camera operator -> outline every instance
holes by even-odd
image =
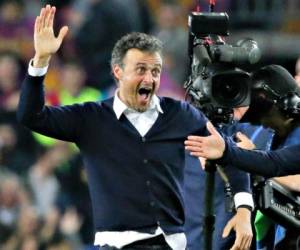
[[[233,161],[235,162],[234,166],[242,170],[267,177],[283,176],[287,175],[300,174],[300,143],[282,148],[267,151],[254,150],[256,151],[245,150],[240,147],[240,143],[235,143],[230,138],[224,137],[224,139],[209,121],[207,127],[211,135],[206,137],[189,136],[185,143],[187,149],[191,151],[191,154],[195,156],[213,160],[219,159],[223,163],[229,163]],[[263,168],[260,166],[262,165],[266,166]]]
[[[223,161],[234,162],[234,166],[240,166],[245,165],[244,170],[251,169],[260,174],[262,173],[268,176],[278,173],[280,175],[289,174],[284,168],[284,161],[291,161],[287,164],[289,170],[296,165],[296,156],[299,163],[299,151],[294,155],[291,154],[290,149],[285,148],[294,145],[299,145],[290,148],[295,151],[295,147],[299,149],[300,141],[300,122],[299,109],[300,99],[299,95],[300,91],[293,77],[283,68],[277,65],[271,65],[262,68],[253,74],[252,78],[253,84],[253,91],[250,108],[247,114],[248,119],[253,123],[258,123],[275,130],[275,136],[273,140],[272,149],[286,149],[281,151],[265,153],[256,153],[249,151],[243,151],[231,145],[232,143],[227,140],[228,144],[226,151],[224,141],[214,128],[210,125],[207,126],[212,135],[206,138],[200,137],[190,136],[186,142],[186,149],[191,151],[191,155],[213,159],[219,158],[224,154]],[[291,230],[290,231],[278,225],[273,225],[268,228],[269,235],[265,234],[264,236],[269,237],[273,235],[273,241],[259,241],[265,245],[258,247],[266,249],[292,249],[297,241],[298,233]],[[279,179],[280,182],[295,184],[290,181],[299,181],[299,177],[283,177],[286,179]],[[277,170],[258,169],[263,166],[273,166]],[[262,224],[266,231],[266,219]],[[297,173],[296,167],[291,173]],[[272,160],[271,163],[266,160]],[[278,164],[275,160],[279,160]]]
[[[214,209],[215,215],[215,227],[214,234],[213,249],[219,250],[238,249],[249,249],[252,237],[251,224],[251,212],[245,206],[251,197],[250,193],[250,176],[243,171],[236,171],[236,169],[230,167],[226,167],[223,172],[229,179],[224,181],[219,174],[215,175]],[[185,175],[186,222],[185,225],[188,242],[188,249],[193,250],[202,249],[203,243],[203,231],[205,224],[204,208],[198,205],[205,202],[204,192],[199,192],[199,190],[205,190],[205,184],[206,173],[198,167],[199,161],[196,157],[187,157]],[[238,123],[249,107],[241,107],[239,108],[234,108],[234,122],[223,127],[222,132],[229,136],[235,135],[236,131],[241,131],[252,139],[256,147],[262,149],[267,149],[272,134],[269,130],[256,126],[252,126],[247,123]],[[226,208],[228,204],[228,196],[223,191],[225,182],[230,183],[234,199],[235,207],[243,206],[233,211],[228,211]],[[245,136],[237,134],[238,140],[244,140]],[[251,144],[248,148],[254,148]],[[204,166],[203,161],[200,165]]]

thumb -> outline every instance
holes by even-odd
[[[212,135],[219,135],[218,131],[216,130],[212,123],[208,121],[206,125],[207,129],[210,133]]]
[[[227,237],[233,228],[232,218],[226,225],[223,231],[222,237],[225,238]]]
[[[62,42],[64,38],[68,32],[68,28],[69,27],[65,26],[61,28],[59,32],[58,39]]]

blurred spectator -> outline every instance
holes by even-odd
[[[63,215],[61,220],[59,226],[61,232],[70,243],[72,247],[71,250],[76,250],[76,249],[80,250],[83,248],[79,248],[81,245],[81,240],[78,233],[82,222],[80,217],[76,209],[71,207],[72,208],[67,209]]]
[[[7,241],[12,234],[16,230],[14,230],[18,222],[18,218],[20,211],[21,207],[28,204],[27,197],[25,193],[24,187],[21,187],[21,183],[17,176],[10,174],[3,174],[3,172],[0,176],[0,235],[0,242],[1,244]]]
[[[58,143],[49,149],[38,158],[36,163],[31,167],[29,174],[29,182],[33,192],[35,201],[39,214],[44,216],[50,211],[55,204],[60,188],[58,181],[54,173],[55,169],[61,165],[65,161],[69,158],[70,153],[70,149],[67,143],[62,142]]]
[[[47,149],[38,159],[35,165],[30,169],[29,178],[29,182],[33,192],[36,206],[38,211],[46,220],[46,224],[43,235],[53,235],[57,229],[57,225],[60,211],[63,215],[61,222],[65,221],[66,224],[61,224],[61,230],[65,236],[71,235],[73,238],[74,234],[69,233],[72,227],[76,228],[76,237],[72,241],[79,240],[78,236],[85,243],[91,243],[94,235],[92,222],[90,200],[89,194],[83,169],[82,162],[77,154],[74,155],[74,151],[70,148],[68,143],[62,142],[58,142],[52,147]]]
[[[25,3],[23,0],[0,0],[0,41],[1,39],[0,47],[0,51],[4,51],[9,50],[18,53],[25,61],[29,60],[33,53],[32,39],[34,22],[33,18],[25,15],[24,7]]]
[[[12,158],[11,158],[14,153],[15,153],[15,149],[17,138],[16,134],[12,127],[9,125],[3,124],[1,125],[0,126],[0,164],[2,168],[6,168],[6,170],[13,168],[11,165]]]
[[[61,65],[58,74],[60,84],[60,88],[56,89],[49,90],[47,94],[46,99],[47,103],[51,105],[70,105],[76,103],[81,103],[89,101],[95,101],[102,100],[103,96],[101,92],[94,88],[86,86],[87,78],[86,72],[80,63],[73,59],[67,61]],[[58,141],[52,138],[41,135],[37,133],[33,133],[35,139],[43,146],[49,147],[54,145]]]
[[[56,240],[57,237],[59,237],[58,234],[58,227],[61,216],[57,208],[53,207],[52,207],[50,211],[43,217],[43,225],[40,231],[40,239],[41,243],[45,245],[53,240]]]
[[[20,137],[17,133],[14,127],[10,124],[4,123],[0,124],[0,168],[5,171],[13,172],[19,175],[26,173],[29,167],[35,159],[35,155],[33,151],[29,152],[23,150],[19,143]],[[0,173],[1,175],[1,170]]]
[[[1,143],[0,152],[1,157],[0,164],[19,174],[24,173],[32,163],[35,157],[36,147],[30,132],[15,121],[15,113],[19,99],[19,94],[20,76],[23,72],[23,65],[17,53],[5,51],[6,52],[0,52],[0,139]]]
[[[182,17],[186,18],[187,13],[184,13],[182,8],[174,1],[163,1],[160,6],[157,12],[157,27],[152,31],[164,44],[164,66],[161,78],[162,83],[159,94],[165,96],[170,96],[179,99],[183,97],[183,82],[187,79],[188,63],[187,45],[188,37],[187,25],[182,27]]]
[[[81,223],[79,216],[75,210],[71,209],[67,210],[62,216],[56,208],[52,208],[45,218],[43,226],[40,233],[40,241],[42,246],[44,246],[44,249],[54,249],[63,250],[67,249],[76,250],[82,250],[82,244],[78,233]]]
[[[16,110],[19,98],[19,86],[21,70],[21,65],[16,54],[8,52],[2,52],[0,55],[0,109],[4,112],[10,112]]]
[[[12,249],[10,250],[19,249],[29,249],[29,246],[37,247],[38,241],[36,237],[39,231],[40,224],[39,219],[36,212],[34,208],[30,206],[25,206],[20,209],[20,213],[18,219],[16,227],[16,229],[13,234],[5,244],[6,249]],[[32,250],[36,249],[38,248],[33,248],[29,250]]]
[[[87,77],[85,70],[79,62],[72,60],[70,60],[63,65],[61,72],[61,80],[62,88],[59,94],[59,98],[60,102],[64,105],[68,105],[76,103],[80,103],[95,100],[99,100],[103,99],[100,91],[95,89],[91,87],[85,86],[86,81]]]
[[[280,0],[265,1],[257,0],[237,0],[233,1],[230,1],[231,5],[229,9],[229,13],[232,21],[231,22],[232,27],[236,29],[245,29],[268,30],[274,30],[280,28],[283,23],[283,17],[285,6],[286,1]],[[268,16],[268,18],[265,17]]]
[[[75,207],[79,214],[81,218],[81,222],[80,233],[82,241],[87,244],[93,242],[94,238],[93,224],[92,219],[92,211],[91,204],[87,182],[87,178],[86,173],[83,167],[83,163],[80,155],[76,154],[67,162],[66,162],[61,166],[56,169],[56,175],[58,179],[61,184],[61,190],[58,197],[57,204],[61,211],[64,211],[70,207]]]
[[[33,18],[36,14],[37,13],[38,13],[42,5],[42,1],[40,0],[26,0],[26,4],[24,6],[24,15],[30,17],[28,18]]]
[[[26,237],[23,241],[20,246],[20,250],[37,250],[41,249],[39,247],[38,238],[37,240],[35,236],[28,236],[30,237]]]
[[[80,238],[78,236],[78,230],[80,226],[80,220],[76,212],[68,211],[62,216],[54,209],[49,212],[46,218],[40,217],[37,215],[37,211],[31,206],[21,207],[17,223],[15,229],[7,241],[3,244],[1,249],[10,250],[30,250],[53,249],[63,249],[82,250],[82,246]],[[60,248],[53,248],[58,247]]]
[[[91,0],[90,3],[91,3],[86,15],[87,17],[78,31],[76,38],[76,47],[80,58],[88,74],[89,83],[101,90],[105,90],[110,87],[115,85],[114,80],[111,74],[110,61],[111,57],[110,53],[116,41],[122,36],[129,32],[136,31],[149,32],[151,24],[150,17],[147,7],[144,1],[136,0]]]

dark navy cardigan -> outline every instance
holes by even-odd
[[[167,234],[183,232],[184,216],[182,190],[185,155],[184,142],[187,136],[193,134],[202,135],[206,134],[206,118],[202,113],[187,103],[167,98],[160,98],[163,114],[159,114],[157,121],[143,138],[124,115],[117,119],[112,107],[113,103],[113,98],[98,103],[94,102],[58,107],[52,107],[44,106],[43,77],[32,77],[27,75],[23,83],[17,117],[20,122],[34,131],[62,140],[75,142],[82,154],[88,177],[88,181],[93,209],[94,223],[97,231],[114,231],[133,230],[151,233],[160,225]]]

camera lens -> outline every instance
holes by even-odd
[[[222,107],[235,108],[233,107],[248,106],[249,104],[249,79],[248,75],[242,74],[238,72],[230,72],[232,73],[220,74],[213,77],[212,81],[212,85],[211,92],[212,90],[212,95],[217,103]]]
[[[231,82],[226,83],[226,82],[222,84],[221,84],[220,88],[220,92],[224,94],[223,95],[222,97],[227,100],[229,100],[236,99],[240,94],[240,86],[237,86],[235,83]]]

